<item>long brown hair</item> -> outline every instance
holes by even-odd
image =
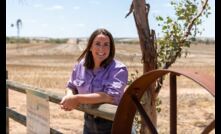
[[[115,46],[113,37],[111,33],[107,30],[103,28],[98,28],[100,29],[95,30],[91,35],[88,41],[87,46],[85,50],[83,52],[79,57],[77,60],[79,63],[81,60],[81,59],[85,58],[84,66],[89,69],[93,69],[94,67],[94,62],[93,58],[92,53],[90,50],[91,47],[96,36],[100,34],[102,34],[108,36],[110,40],[110,53],[107,59],[106,59],[101,63],[101,67],[106,67],[113,59],[115,55]]]

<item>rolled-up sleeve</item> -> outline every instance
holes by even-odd
[[[106,80],[105,85],[105,87],[104,92],[105,92],[109,95],[113,97],[114,97],[114,104],[117,105],[118,105],[122,96],[124,92],[124,87],[125,89],[128,79],[128,72],[126,67],[119,67],[121,68],[116,68],[110,73],[110,77],[109,78],[111,79]]]

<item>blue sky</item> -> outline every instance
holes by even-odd
[[[126,18],[125,17],[129,9],[132,0],[6,0],[6,36],[17,36],[17,31],[16,27],[9,26],[13,23],[15,24],[17,19],[21,18],[23,25],[21,29],[20,36],[25,37],[51,37],[55,38],[84,37],[88,37],[96,28],[103,27],[107,29],[112,33],[114,37],[138,37],[134,19],[132,14]],[[150,28],[155,30],[158,35],[160,35],[160,30],[155,20],[155,16],[160,15],[164,17],[167,16],[171,16],[174,10],[170,7],[169,0],[146,0],[151,6],[149,17]],[[215,38],[215,0],[209,0],[209,3],[212,9],[211,11],[212,13],[208,18],[203,20],[203,23],[201,29],[205,29],[200,37],[210,37]]]

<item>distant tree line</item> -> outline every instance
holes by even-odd
[[[67,43],[68,39],[69,38],[60,39],[62,38],[49,38],[45,39],[44,37],[44,39],[32,38],[22,37],[18,38],[14,37],[6,37],[6,42],[7,44],[20,43],[47,43],[56,44],[60,44]]]
[[[115,43],[118,44],[139,44],[139,40],[137,39],[119,39],[115,38]]]
[[[6,37],[6,44],[10,44],[21,43],[30,43],[30,39],[26,38],[22,38],[12,37]]]
[[[7,44],[20,43],[45,43],[58,44],[62,44],[67,43],[69,39],[67,38],[50,38],[44,39],[32,38],[22,37],[18,38],[14,37],[6,37],[6,42]],[[215,44],[215,40],[212,38],[196,38],[193,42],[193,44]],[[137,39],[121,39],[115,38],[115,43],[130,44],[139,44],[139,40]]]
[[[196,38],[192,39],[192,43],[195,44],[209,44],[207,45],[211,44],[215,44],[215,39],[211,38],[205,38],[207,37],[203,38]],[[139,44],[139,40],[137,39],[117,39],[116,37],[115,42],[115,43],[130,44]]]
[[[215,44],[215,39],[209,38],[198,38],[192,42],[195,44]]]
[[[59,38],[55,39],[50,38],[49,40],[45,40],[45,43],[60,44],[62,44],[67,43],[68,39],[57,39]]]

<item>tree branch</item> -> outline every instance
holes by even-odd
[[[191,21],[187,27],[187,31],[185,33],[183,38],[179,44],[180,44],[181,47],[182,45],[182,44],[186,41],[188,36],[190,35],[190,32],[196,20],[201,16],[203,12],[206,8],[206,6],[208,2],[208,0],[205,0],[203,5],[200,11]],[[167,69],[175,62],[177,58],[180,54],[182,50],[182,48],[181,48],[175,53],[177,54],[173,57],[172,58],[170,61],[165,63],[163,67],[163,69]],[[160,93],[159,92],[163,84],[163,77],[162,77],[157,80],[156,91],[155,89],[156,93]]]
[[[133,7],[133,3],[132,1],[129,12],[126,14],[125,18],[127,18],[133,11],[134,5]]]
[[[205,0],[203,5],[200,11],[191,21],[187,27],[187,31],[185,32],[183,42],[182,43],[186,40],[189,35],[191,30],[193,26],[195,21],[201,16],[203,12],[206,8],[206,6],[208,2],[208,0]]]
[[[203,4],[202,8],[198,14],[193,18],[187,27],[187,31],[185,33],[183,39],[177,44],[180,44],[181,47],[182,45],[187,39],[187,38],[190,34],[190,32],[193,26],[195,21],[202,15],[202,13],[205,9],[208,2],[208,0],[205,0],[204,4]],[[167,62],[164,64],[163,69],[167,69],[175,62],[177,58],[180,54],[182,50],[181,48],[175,53],[177,54],[173,57],[172,57],[171,61]]]

